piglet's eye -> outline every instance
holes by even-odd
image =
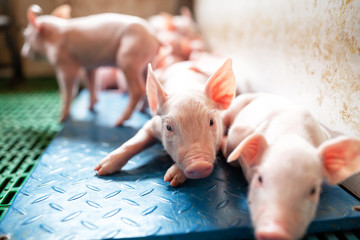
[[[258,180],[261,184],[263,181],[262,176],[259,175],[258,178]]]
[[[167,124],[166,127],[169,132],[172,132],[173,130],[174,129],[170,126],[172,125]]]
[[[210,121],[210,126],[213,126],[214,122],[213,118],[211,118]]]
[[[316,188],[314,187],[313,187],[310,192],[310,196],[313,196],[316,192]]]

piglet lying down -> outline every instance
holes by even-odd
[[[121,169],[129,159],[157,140],[161,141],[167,151],[175,162],[166,172],[164,179],[174,186],[181,184],[188,178],[205,178],[212,172],[216,153],[219,148],[223,133],[220,111],[229,108],[235,93],[235,80],[232,70],[232,64],[230,58],[209,78],[194,67],[192,62],[183,62],[172,65],[161,75],[160,82],[155,76],[149,64],[146,89],[149,105],[155,116],[144,125],[134,137],[130,139],[103,159],[95,168],[99,175],[105,175],[113,173]]]
[[[307,110],[291,103],[286,99],[273,95],[258,93],[256,94],[245,94],[236,98],[231,106],[224,114],[223,121],[226,127],[230,127],[227,136],[222,141],[222,150],[229,163],[239,162],[250,185],[249,189],[248,198],[251,217],[254,226],[257,239],[294,239],[302,237],[315,214],[319,199],[321,183],[324,180],[331,184],[336,184],[360,170],[360,140],[343,136],[333,139],[329,139],[328,134]]]

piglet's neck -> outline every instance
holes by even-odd
[[[49,15],[44,15],[46,16],[42,16],[37,19],[37,23],[40,25],[45,25],[49,28],[56,30],[63,30],[63,29],[66,25],[68,20],[66,19],[59,18]]]
[[[50,16],[43,16],[38,18],[38,23],[40,27],[40,33],[45,42],[49,43],[54,44],[64,38],[62,36],[66,28],[66,24],[67,20]]]
[[[43,54],[47,56],[48,61],[52,64],[56,64],[58,56],[57,57],[59,47],[64,41],[64,32],[66,29],[66,21],[68,20],[58,18],[51,16],[41,16],[43,17],[39,17],[38,23],[40,27],[40,31],[41,37],[43,41]]]

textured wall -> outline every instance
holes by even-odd
[[[322,122],[333,129],[354,136],[360,136],[360,0],[355,1],[277,0],[268,1],[264,0],[243,1],[235,0],[196,0],[195,5],[197,19],[204,34],[208,40],[214,51],[233,58],[237,79],[241,88],[245,91],[264,91],[284,95],[307,106]]]

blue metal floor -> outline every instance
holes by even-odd
[[[87,110],[88,100],[88,93],[84,90],[74,103],[72,110],[72,118],[65,123],[63,129],[53,140],[43,155],[39,164],[19,193],[6,215],[0,223],[0,233],[9,235],[16,239],[91,239],[108,238],[183,239],[224,239],[228,238],[246,239],[253,238],[246,198],[247,184],[239,169],[230,167],[219,158],[212,174],[208,178],[197,180],[187,180],[181,187],[173,188],[162,180],[168,167],[173,164],[160,143],[148,149],[131,159],[122,172],[104,177],[97,176],[93,170],[94,166],[107,154],[135,134],[149,116],[137,112],[123,127],[114,128],[113,125],[127,103],[127,98],[116,93],[101,93],[95,114]],[[308,233],[360,228],[360,213],[353,210],[353,206],[360,205],[359,201],[340,188],[324,185],[316,218],[310,226]]]

